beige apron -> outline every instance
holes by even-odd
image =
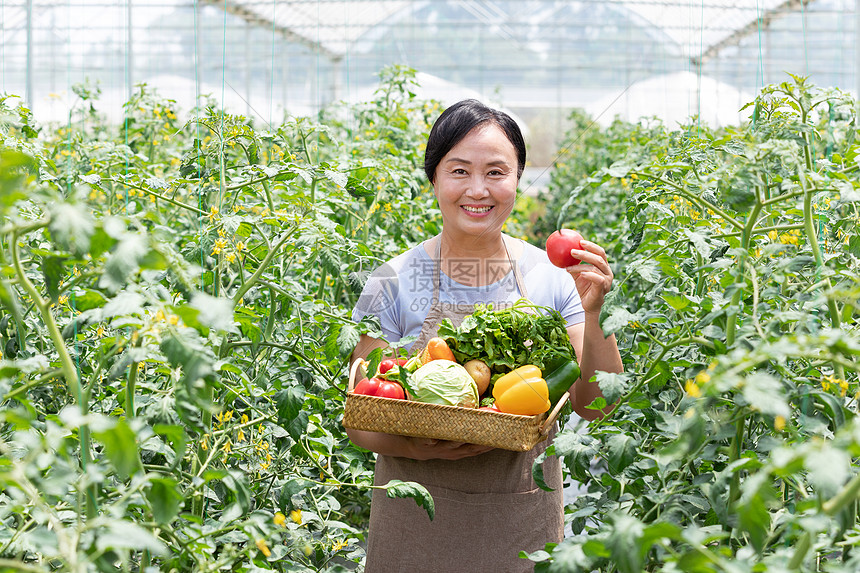
[[[435,518],[432,522],[413,499],[389,499],[383,490],[373,490],[365,573],[450,573],[467,572],[508,573],[534,571],[534,563],[518,557],[520,551],[534,552],[550,542],[559,543],[563,537],[563,479],[559,459],[551,455],[543,464],[544,480],[555,491],[547,492],[537,487],[531,475],[533,461],[550,443],[555,432],[554,428],[549,438],[527,452],[516,452],[498,449],[460,460],[420,460],[378,455],[374,483],[381,486],[393,479],[420,482],[431,494],[435,503]],[[413,348],[420,349],[434,336],[442,319],[450,318],[456,327],[475,307],[443,305],[440,300],[441,262],[439,241],[434,259],[434,289],[431,307]],[[528,297],[518,265],[511,262],[517,287],[522,298]],[[507,306],[501,300],[493,308]]]

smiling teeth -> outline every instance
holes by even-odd
[[[477,213],[483,213],[487,212],[493,208],[491,206],[483,207],[479,207],[463,206],[463,210],[464,209],[470,212]]]

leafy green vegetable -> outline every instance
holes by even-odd
[[[494,310],[493,305],[477,305],[473,314],[466,316],[458,328],[448,319],[442,320],[437,335],[446,341],[460,364],[475,358],[483,359],[495,374],[504,373],[524,364],[533,364],[542,369],[551,358],[563,355],[575,360],[564,319],[558,311],[547,307],[536,305],[525,299],[520,299],[510,307]]]

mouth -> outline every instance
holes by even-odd
[[[481,205],[476,206],[470,205],[461,205],[461,209],[462,209],[468,213],[475,215],[483,215],[490,212],[494,207]]]

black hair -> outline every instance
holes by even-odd
[[[526,147],[522,133],[516,121],[506,113],[489,107],[475,99],[467,99],[456,103],[449,107],[441,114],[432,127],[428,140],[425,153],[424,170],[430,182],[434,182],[436,168],[446,154],[476,127],[491,124],[497,125],[505,134],[516,150],[518,163],[517,178],[521,177],[526,161]]]

